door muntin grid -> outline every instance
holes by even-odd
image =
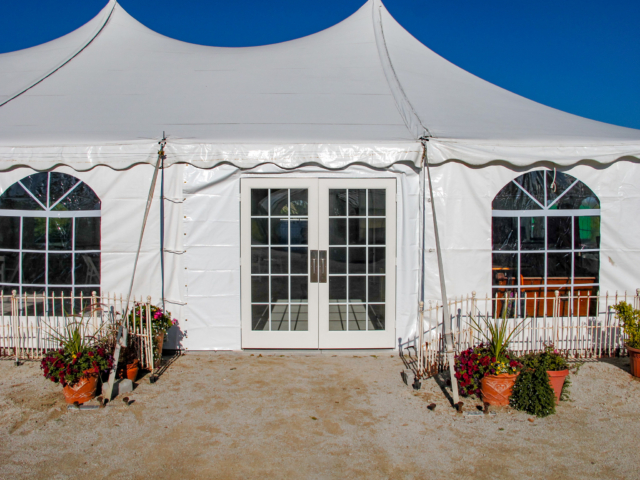
[[[493,201],[492,224],[492,273],[493,297],[510,295],[522,298],[527,294],[530,298],[553,295],[558,290],[561,296],[592,293],[596,294],[599,282],[600,203],[596,195],[583,183],[571,176],[560,172],[536,171],[518,177],[502,189]]]
[[[276,188],[251,188],[251,329],[255,331],[308,331],[309,287],[308,268],[309,260],[309,194],[308,189]]]
[[[58,172],[49,172],[30,175],[13,184],[0,197],[0,287],[5,295],[15,290],[20,294],[63,294],[67,296],[91,295],[93,291],[100,292],[100,200],[90,187],[75,177]]]
[[[386,242],[386,189],[348,189],[329,189],[329,218],[328,222],[329,252],[329,331],[374,331],[385,330]]]

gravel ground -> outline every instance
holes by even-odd
[[[400,374],[404,366],[397,354],[360,352],[339,353],[245,352],[237,353],[192,353],[174,359],[156,384],[150,384],[147,377],[140,379],[129,406],[117,399],[107,409],[75,412],[66,410],[60,387],[42,378],[37,362],[16,367],[9,361],[0,361],[0,478],[149,478],[328,478],[571,478],[640,479],[640,450],[635,439],[640,426],[640,382],[629,375],[628,359],[586,363],[572,378],[572,402],[561,402],[556,415],[539,420],[507,408],[495,409],[496,415],[467,415],[480,402],[465,399],[465,413],[457,414],[449,405],[441,387],[447,379],[427,379],[418,393],[403,383]],[[431,402],[438,404],[433,412],[426,408]]]

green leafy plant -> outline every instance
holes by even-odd
[[[525,355],[522,360],[523,368],[516,381],[510,401],[510,405],[514,408],[539,417],[543,417],[555,413],[555,407],[556,397],[549,381],[548,371],[560,371],[570,369],[567,360],[551,345],[546,345],[544,351]],[[561,399],[568,399],[568,389],[563,388]],[[565,378],[565,384],[569,381]]]
[[[511,329],[509,326],[509,320],[507,317],[507,312],[508,308],[504,308],[502,316],[491,321],[488,317],[479,316],[481,321],[476,320],[474,317],[470,317],[471,323],[471,327],[483,336],[487,342],[486,346],[497,362],[504,364],[508,364],[506,353],[508,349],[509,343],[514,335],[520,331],[527,319],[524,319],[518,323]],[[489,333],[485,333],[485,329],[481,327],[484,324]]]
[[[536,365],[534,361],[530,360],[523,369],[516,380],[510,400],[511,407],[539,417],[544,417],[549,415],[555,413],[555,394],[549,382],[549,378],[547,372],[541,364]]]
[[[623,329],[628,338],[626,342],[629,347],[634,348],[640,348],[640,310],[634,308],[629,304],[625,302],[621,302],[613,306],[613,307],[616,312],[618,317],[622,322]]]

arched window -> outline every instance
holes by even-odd
[[[560,297],[597,295],[599,281],[600,203],[596,195],[583,183],[571,176],[555,171],[533,171],[520,176],[505,186],[494,198],[492,206],[492,274],[493,296],[499,298],[510,297],[529,298],[545,296],[553,297],[558,290]],[[533,302],[527,308],[527,315],[533,315]],[[541,301],[536,307],[540,310],[546,307]],[[537,315],[545,313],[538,310]]]
[[[56,172],[32,174],[13,184],[0,195],[0,287],[5,295],[10,295],[14,289],[20,294],[77,295],[90,296],[92,291],[100,292],[100,214],[101,202],[93,190],[83,182],[73,176]]]

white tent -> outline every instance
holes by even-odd
[[[63,172],[85,181],[101,200],[101,288],[106,291],[127,291],[143,215],[163,131],[167,139],[163,175],[165,286],[160,275],[160,201],[153,201],[133,292],[159,299],[163,294],[188,337],[178,340],[191,349],[236,349],[247,346],[240,305],[252,287],[240,285],[252,273],[241,266],[241,213],[238,206],[241,179],[275,177],[293,179],[393,178],[397,194],[393,320],[382,343],[335,343],[340,346],[389,346],[414,335],[420,286],[421,230],[420,173],[423,155],[422,139],[428,139],[426,157],[431,166],[448,290],[451,295],[492,292],[491,201],[513,179],[532,169],[564,172],[586,184],[600,199],[601,228],[599,289],[632,289],[640,285],[632,265],[640,260],[637,222],[628,214],[639,206],[640,131],[584,119],[535,103],[486,82],[454,66],[417,41],[394,20],[379,0],[371,0],[340,24],[308,37],[273,45],[245,48],[222,48],[193,45],[167,38],[142,26],[113,0],[87,25],[59,39],[37,47],[0,55],[0,186],[3,191],[34,170]],[[440,293],[429,205],[425,211],[424,298],[439,299]],[[296,348],[294,336],[285,345]],[[321,305],[319,317],[329,311]]]

